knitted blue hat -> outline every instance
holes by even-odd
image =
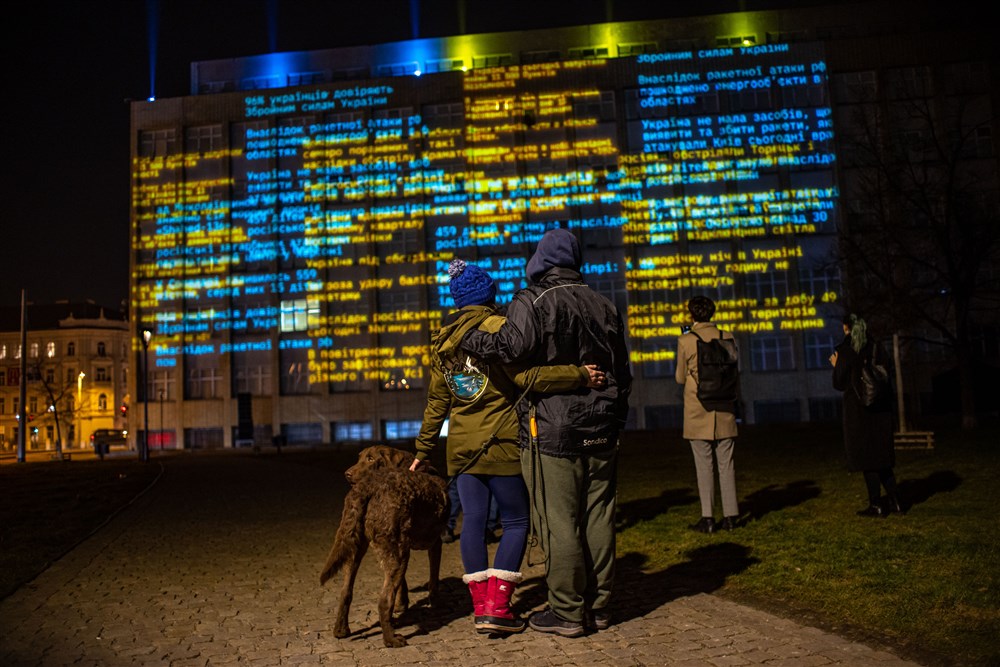
[[[469,305],[484,305],[494,302],[496,295],[496,287],[494,281],[486,271],[473,264],[469,264],[460,259],[453,259],[450,264],[448,270],[450,278],[450,291],[455,303],[456,307],[460,308]]]

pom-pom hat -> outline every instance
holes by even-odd
[[[470,264],[460,259],[453,259],[450,264],[448,270],[450,278],[450,291],[455,303],[456,307],[461,308],[468,305],[484,305],[492,303],[496,296],[496,286],[490,275],[484,270],[474,264]]]

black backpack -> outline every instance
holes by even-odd
[[[738,352],[735,340],[722,338],[722,332],[720,329],[718,338],[707,341],[693,331],[697,337],[698,381],[697,388],[697,397],[706,410],[736,413],[739,390]]]
[[[884,405],[891,396],[892,389],[889,377],[889,369],[883,359],[884,355],[880,352],[880,346],[876,343],[872,347],[869,355],[862,356],[861,360],[860,381],[860,391],[856,386],[855,391],[861,403],[866,407],[874,407]]]

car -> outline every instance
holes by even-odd
[[[128,431],[119,429],[98,429],[93,432],[90,437],[90,442],[95,451],[101,459],[109,452],[112,447],[123,448],[127,448],[127,437]]]

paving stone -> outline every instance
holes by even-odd
[[[152,667],[162,665],[172,667],[383,667],[479,667],[486,665],[657,667],[738,667],[746,664],[773,667],[920,667],[878,646],[872,647],[704,593],[688,595],[678,583],[646,576],[616,590],[613,627],[575,639],[531,631],[498,638],[474,633],[458,543],[443,545],[441,605],[435,610],[426,606],[427,557],[415,551],[407,574],[411,606],[397,618],[397,632],[408,639],[408,647],[385,649],[378,623],[377,598],[382,576],[373,554],[366,557],[358,574],[349,618],[353,635],[337,640],[332,631],[340,580],[319,587],[318,576],[334,535],[345,487],[342,476],[284,459],[235,453],[224,456],[179,455],[160,459],[165,471],[157,484],[113,520],[34,580],[0,602],[0,665],[7,667]],[[513,601],[523,615],[545,607],[544,567],[536,549]]]

